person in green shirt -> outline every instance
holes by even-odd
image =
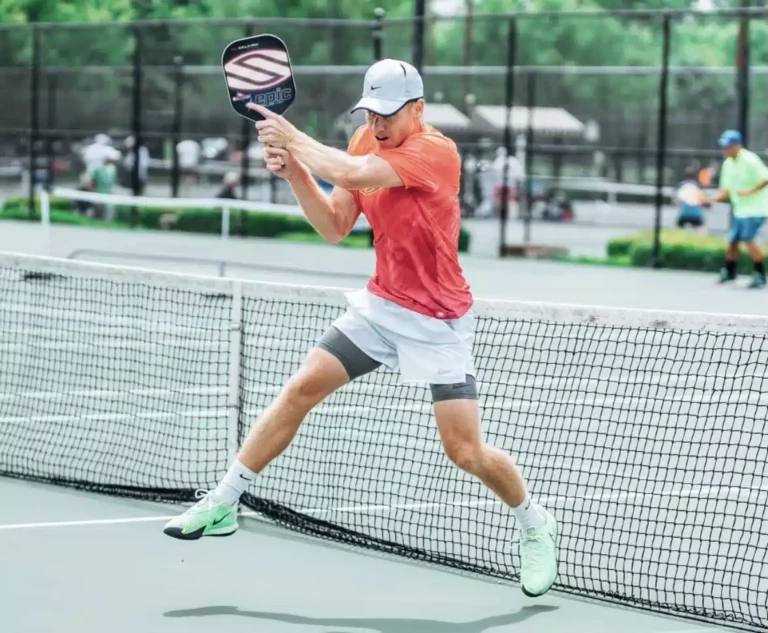
[[[706,201],[710,203],[730,200],[733,207],[733,215],[731,227],[729,231],[725,265],[720,271],[719,282],[724,283],[735,279],[739,252],[739,243],[743,242],[754,265],[754,270],[747,286],[751,288],[761,288],[766,286],[766,274],[761,251],[756,239],[768,213],[768,168],[758,155],[744,147],[741,133],[735,130],[727,130],[720,135],[719,144],[726,158],[721,169],[718,191]]]

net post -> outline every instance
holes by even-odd
[[[374,10],[374,20],[372,29],[373,61],[377,62],[383,59],[383,34],[385,10],[379,7]],[[369,247],[373,247],[374,239],[373,230],[371,227],[368,233],[368,243]]]
[[[50,236],[50,202],[48,193],[45,187],[41,187],[39,195],[40,197],[41,221],[43,236],[43,246],[45,255],[50,255],[51,251],[50,247],[51,243]]]
[[[29,170],[28,193],[28,210],[30,219],[34,217],[34,202],[36,178],[37,156],[37,144],[40,136],[39,119],[40,83],[41,61],[41,39],[40,30],[37,25],[32,25],[32,55],[30,83],[30,101],[29,106],[30,126],[28,138],[29,147],[28,152]]]
[[[240,174],[241,194],[242,200],[247,200],[249,195],[250,175],[250,163],[249,148],[251,143],[253,122],[244,117],[241,117],[241,133],[240,131],[242,151],[240,163]],[[253,26],[250,22],[245,25],[243,33],[244,38],[250,37],[253,33]]]
[[[139,164],[140,147],[143,143],[142,134],[142,117],[143,63],[142,55],[143,41],[142,33],[138,25],[133,25],[132,29],[133,49],[132,57],[131,112],[131,127],[134,143],[132,150],[133,154],[133,163],[131,171],[131,188],[134,196],[140,196],[141,190]],[[131,214],[131,225],[138,223],[138,210],[134,207]]]
[[[229,322],[230,340],[227,407],[227,445],[228,465],[232,463],[236,457],[239,448],[238,433],[240,406],[240,362],[242,342],[242,283],[235,279],[232,283],[232,304]]]
[[[57,78],[54,70],[46,71],[47,97],[47,113],[45,142],[46,154],[46,162],[47,166],[46,173],[45,185],[49,187],[54,185],[54,175],[55,159],[53,147],[53,134],[56,127],[56,102]]]
[[[525,189],[525,198],[524,202],[525,206],[524,225],[524,243],[529,244],[531,240],[532,208],[532,187],[534,152],[533,142],[534,138],[534,119],[533,115],[536,105],[536,74],[533,69],[528,73],[527,80],[527,126],[525,140],[525,162],[524,167]],[[518,207],[521,208],[522,197],[522,191],[518,195]]]
[[[670,13],[664,13],[662,17],[662,59],[661,74],[659,84],[659,102],[657,132],[655,212],[653,236],[652,267],[657,268],[662,267],[660,236],[661,228],[664,177],[667,135],[668,84],[669,74],[671,27]]]
[[[373,57],[374,62],[380,61],[383,57],[383,21],[385,13],[384,8],[379,7],[374,10],[374,21],[371,36],[372,34]]]
[[[412,65],[421,73],[423,69],[426,20],[426,0],[414,0],[413,26],[412,47]]]
[[[221,223],[221,234],[222,240],[226,242],[228,239],[230,231],[230,210],[227,205],[223,205],[221,209],[222,216]]]
[[[739,17],[739,23],[736,50],[736,63],[737,71],[736,75],[737,113],[737,129],[741,132],[744,142],[748,145],[749,122],[750,86],[749,78],[750,74],[750,37],[751,15],[743,11]],[[740,9],[747,9],[749,4],[747,0],[741,0]]]
[[[511,154],[512,136],[512,111],[514,100],[514,89],[517,41],[517,24],[516,19],[513,15],[508,22],[508,39],[505,96],[505,120],[503,142],[506,153],[502,171],[502,188],[500,196],[500,207],[499,211],[500,219],[499,257],[503,258],[506,254],[506,232],[508,217],[509,158]]]
[[[172,131],[172,140],[173,146],[171,155],[172,159],[171,180],[171,197],[176,198],[179,192],[180,171],[178,145],[181,140],[181,133],[183,117],[182,111],[183,104],[184,69],[182,56],[176,56],[174,59],[174,109]]]

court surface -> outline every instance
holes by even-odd
[[[0,482],[0,566],[13,572],[0,574],[0,630],[16,633],[58,630],[99,631],[230,631],[346,633],[467,633],[524,631],[530,633],[587,629],[592,633],[700,633],[727,629],[553,594],[535,600],[524,597],[517,586],[471,577],[299,536],[246,516],[242,530],[231,538],[185,543],[163,536],[161,529],[166,518],[179,512],[179,506],[131,501],[3,478]],[[764,313],[764,295],[713,287],[708,276],[654,271],[619,271],[528,262],[494,262],[468,258],[464,266],[479,295],[492,296],[731,312]],[[105,245],[103,231],[71,230],[56,232],[58,251],[97,244],[141,252],[203,252],[210,256],[227,252],[236,259],[286,267],[281,271],[250,272],[243,276],[276,280],[361,286],[373,262],[370,253],[323,246],[302,246],[287,250],[286,245],[256,239],[224,245],[214,237],[121,234]],[[290,272],[301,252],[303,263],[316,261],[322,271]],[[22,230],[17,241],[2,249],[23,251]],[[417,414],[413,423],[428,429],[427,415]],[[44,380],[51,366],[35,378]],[[180,271],[186,268],[151,264]]]
[[[7,479],[0,481],[0,548],[3,572],[0,578],[0,629],[12,633],[41,633],[59,630],[83,633],[193,632],[336,633],[546,633],[582,630],[597,633],[715,633],[727,629],[569,598],[552,593],[537,599],[526,598],[516,586],[478,579],[298,536],[250,518],[241,519],[242,529],[231,537],[190,542],[175,541],[162,534],[163,520],[179,511],[177,506],[131,501]]]
[[[80,257],[90,261],[207,275],[218,275],[218,262],[224,259],[235,263],[227,268],[227,276],[299,284],[362,287],[373,269],[375,258],[370,249],[352,249],[325,244],[288,243],[280,240],[232,238],[224,242],[220,237],[202,235],[76,227],[53,225],[48,243],[39,225],[4,220],[0,226],[0,250],[67,257],[84,249],[99,250],[100,254]],[[712,274],[681,271],[618,268],[461,255],[461,262],[476,297],[499,298],[624,307],[765,315],[768,302],[765,291],[746,291],[741,285],[717,287]],[[164,258],[195,257],[210,262],[193,264],[169,260],[121,258],[121,254],[160,256]],[[239,262],[256,268],[237,267]]]

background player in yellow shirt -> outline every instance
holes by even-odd
[[[742,134],[735,130],[725,130],[720,137],[719,144],[726,157],[721,169],[719,189],[707,202],[713,202],[730,200],[733,206],[733,218],[728,237],[725,266],[720,271],[719,282],[724,283],[735,279],[739,252],[739,243],[743,241],[755,267],[748,284],[748,288],[761,288],[766,286],[766,274],[761,252],[756,239],[768,213],[768,168],[757,154],[744,148]]]

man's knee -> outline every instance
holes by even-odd
[[[290,378],[285,385],[283,392],[283,398],[295,406],[307,411],[324,399],[328,394],[324,388],[322,382],[314,375],[304,372],[299,371]]]
[[[482,444],[476,440],[462,439],[448,440],[443,444],[446,455],[458,468],[469,473],[475,473],[482,458]]]
[[[477,400],[472,397],[462,399],[444,399],[435,401],[435,413],[441,441],[447,457],[459,468],[473,474],[477,472],[482,459],[484,446],[481,437],[479,426]]]

